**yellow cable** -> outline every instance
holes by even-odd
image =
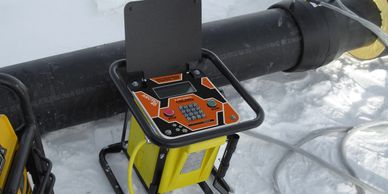
[[[138,152],[141,148],[146,142],[146,140],[142,140],[144,141],[139,142],[134,149],[130,157],[130,160],[128,166],[128,189],[130,194],[134,194],[133,186],[132,181],[132,176],[133,168],[136,156]]]

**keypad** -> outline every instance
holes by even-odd
[[[192,121],[204,118],[206,117],[205,113],[202,110],[197,103],[194,103],[186,105],[182,106],[179,106],[179,108],[181,112],[185,117],[188,121]]]

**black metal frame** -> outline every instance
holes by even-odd
[[[121,140],[120,142],[110,145],[102,149],[99,155],[100,164],[106,175],[116,194],[122,194],[124,193],[106,159],[107,154],[124,152],[129,160],[126,146],[128,142],[126,140],[126,132],[131,113],[136,119],[146,136],[153,143],[160,147],[160,151],[156,168],[155,167],[154,178],[148,189],[135,166],[135,171],[142,183],[149,194],[156,194],[158,190],[162,175],[166,156],[169,148],[179,147],[223,136],[227,136],[227,146],[220,164],[219,168],[213,167],[212,174],[215,178],[213,185],[220,193],[225,194],[231,192],[231,188],[224,179],[229,166],[230,161],[238,143],[239,137],[236,133],[254,128],[260,125],[264,119],[264,113],[262,108],[248,92],[244,88],[233,74],[216,54],[206,49],[202,49],[202,59],[209,59],[227,79],[235,89],[248,104],[256,114],[256,118],[235,125],[222,127],[218,129],[189,136],[175,139],[165,139],[155,134],[150,125],[135,101],[130,88],[126,85],[135,80],[144,79],[142,72],[137,72],[127,73],[126,60],[119,60],[113,63],[110,68],[110,76],[123,97],[128,106],[128,110],[125,114],[125,118]],[[199,183],[199,185],[205,194],[209,194],[214,193],[206,182]]]
[[[110,68],[110,75],[113,81],[127,104],[131,112],[147,137],[151,142],[161,147],[165,147],[170,148],[179,147],[223,136],[227,136],[251,129],[260,125],[264,119],[264,113],[262,108],[256,101],[245,89],[234,75],[221,60],[216,54],[206,49],[202,49],[202,55],[203,59],[209,59],[226,78],[256,114],[255,118],[251,120],[242,122],[235,125],[221,127],[213,130],[203,131],[200,133],[194,133],[189,136],[179,137],[175,139],[167,139],[161,136],[153,130],[151,125],[147,120],[141,110],[137,105],[131,89],[131,88],[126,86],[132,78],[129,76],[136,73],[135,72],[131,73],[126,72],[126,65],[125,60],[120,60],[113,63]]]
[[[53,194],[53,188],[55,181],[55,176],[51,173],[52,165],[51,161],[45,157],[43,146],[41,140],[41,136],[39,132],[36,128],[36,123],[26,86],[18,79],[8,74],[0,73],[0,85],[13,92],[19,98],[21,110],[22,110],[24,118],[24,123],[15,130],[19,140],[18,148],[13,159],[5,187],[3,192],[9,194],[17,194],[21,179],[22,179],[24,169],[27,168],[27,171],[31,174],[34,185],[33,194]]]

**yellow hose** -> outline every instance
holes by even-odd
[[[142,140],[144,141],[139,142],[134,149],[130,157],[130,160],[128,166],[128,189],[130,194],[134,194],[133,186],[132,181],[133,168],[136,156],[138,152],[141,148],[146,142],[146,140]]]

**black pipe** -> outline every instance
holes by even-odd
[[[280,71],[303,71],[316,68],[326,64],[347,51],[372,43],[377,38],[358,23],[323,7],[315,8],[304,1],[298,0],[294,3],[290,1],[281,3],[265,11],[208,23],[203,25],[203,46],[219,55],[225,63],[240,80],[248,79],[262,75]],[[45,132],[111,116],[123,112],[127,109],[111,81],[108,74],[109,65],[114,61],[125,57],[124,41],[113,43],[6,67],[0,70],[15,76],[24,82],[30,89],[35,113],[38,123],[38,128]],[[370,0],[346,0],[343,2],[362,17],[366,18],[378,25],[382,24],[377,6]],[[21,122],[13,99],[0,95],[0,112],[7,114],[15,125]],[[202,69],[218,85],[226,85],[225,81],[216,70],[209,65]]]

